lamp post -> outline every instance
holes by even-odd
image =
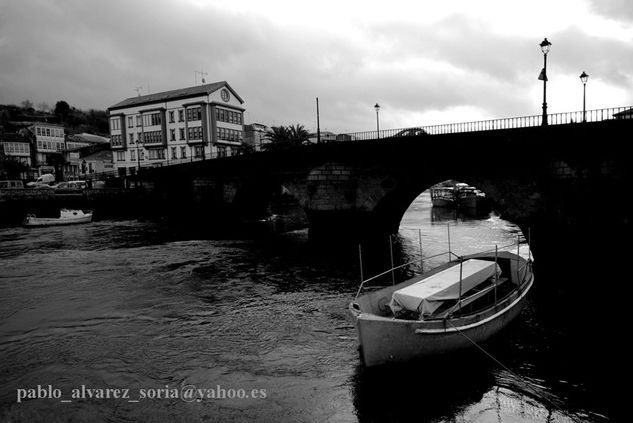
[[[380,106],[377,102],[374,107],[375,111],[376,111],[377,129],[377,139],[381,138],[380,137],[379,128],[379,114]]]
[[[586,122],[586,84],[588,80],[589,75],[587,74],[583,71],[581,75],[579,76],[581,81],[583,84],[583,122]]]
[[[546,88],[547,77],[546,73],[547,59],[547,55],[550,49],[551,43],[545,38],[540,44],[541,49],[544,55],[544,66],[539,77],[540,80],[543,80],[543,106],[542,126],[548,125],[547,116]]]

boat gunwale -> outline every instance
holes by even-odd
[[[384,289],[391,289],[396,290],[417,282],[411,282],[412,278],[397,285],[370,292],[358,297],[348,305],[348,310],[357,321],[389,323],[422,326],[438,326],[443,324],[443,328],[422,328],[416,329],[416,333],[443,333],[469,329],[482,325],[512,309],[515,305],[525,297],[532,286],[534,279],[533,271],[529,271],[529,278],[520,284],[497,303],[477,312],[467,315],[453,318],[449,317],[435,319],[419,320],[401,319],[394,317],[385,316],[361,310],[358,299],[374,295]],[[515,256],[522,261],[526,270],[531,262],[516,254],[508,251],[503,251],[506,260],[517,260]],[[451,261],[424,273],[429,276],[437,270],[450,267]],[[489,257],[486,253],[477,253],[463,257],[464,259],[484,256]],[[446,323],[447,321],[456,323],[453,328],[447,328]],[[482,318],[481,316],[491,312],[493,313]],[[473,319],[481,319],[470,323]],[[497,310],[501,305],[501,309]]]

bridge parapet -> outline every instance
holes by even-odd
[[[347,141],[358,141],[380,139],[388,139],[424,135],[437,135],[497,130],[504,129],[515,129],[542,126],[542,115],[531,115],[529,116],[515,117],[486,120],[443,124],[375,131],[352,132],[344,134],[336,139]],[[633,119],[633,106],[624,106],[622,107],[595,109],[584,111],[577,111],[548,114],[548,125],[560,125],[587,122],[600,122],[615,119]]]

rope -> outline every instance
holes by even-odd
[[[566,415],[576,422],[582,422],[579,420],[573,415],[569,414],[559,406],[545,396],[541,394],[537,391],[531,387],[531,385],[527,382],[519,375],[513,371],[478,344],[464,333],[449,320],[445,320],[459,333],[463,336],[476,347],[496,363],[516,378],[516,380],[523,384],[526,388],[536,396],[541,399],[552,407],[556,409],[564,415]]]

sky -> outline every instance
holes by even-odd
[[[206,82],[227,81],[245,102],[245,123],[262,123],[270,126],[301,124],[311,131],[317,130],[316,97],[319,101],[321,131],[344,132],[372,130],[376,127],[375,103],[380,104],[380,129],[385,129],[541,114],[543,86],[538,77],[543,66],[543,54],[538,46],[545,36],[553,44],[547,58],[547,100],[549,113],[582,110],[583,88],[579,76],[583,71],[590,75],[586,88],[587,109],[633,105],[633,0],[434,0],[387,0],[379,1],[325,0],[311,1],[249,0],[229,1],[197,0],[0,0],[0,104],[21,104],[24,100],[52,106],[61,99],[80,109],[105,109],[129,97],[197,85],[204,75]]]

